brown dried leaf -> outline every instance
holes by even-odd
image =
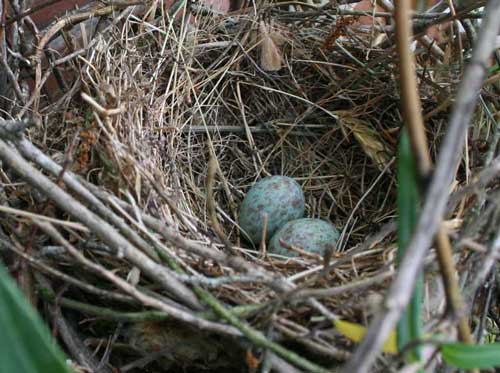
[[[247,365],[251,371],[254,371],[258,369],[260,364],[259,360],[256,358],[250,350],[247,350],[246,353],[246,361]]]
[[[365,153],[369,157],[377,164],[380,169],[384,168],[390,160],[390,151],[376,130],[370,126],[367,122],[349,115],[344,112],[335,114],[339,114],[339,120],[342,125],[341,127],[346,137],[351,133],[361,146]]]
[[[280,70],[282,66],[283,62],[281,51],[273,40],[273,37],[271,37],[268,27],[262,20],[259,25],[259,29],[261,41],[261,48],[260,65],[264,71],[271,71],[271,72]]]

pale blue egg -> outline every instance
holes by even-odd
[[[257,246],[261,241],[264,222],[264,217],[267,213],[267,225],[266,234],[268,239],[280,228],[288,221],[298,219],[304,216],[305,210],[305,200],[303,192],[299,184],[294,180],[285,176],[270,176],[262,179],[252,186],[246,195],[240,209],[239,224],[244,233],[241,235],[248,238]]]
[[[337,229],[331,224],[326,221],[320,219],[305,218],[296,220],[289,221],[275,233],[270,242],[268,252],[291,257],[297,257],[299,254],[288,249],[287,246],[290,246],[301,249],[310,253],[314,253],[323,256],[327,250],[334,249],[340,235]]]

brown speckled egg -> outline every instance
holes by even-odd
[[[269,247],[269,252],[290,257],[297,257],[299,254],[282,245],[280,241],[283,241],[287,245],[304,250],[310,253],[314,253],[323,256],[329,248],[334,248],[338,240],[340,235],[336,228],[332,224],[320,219],[304,218],[302,219],[294,220],[287,223],[275,233],[270,242]]]
[[[270,176],[259,181],[251,187],[244,199],[240,209],[239,225],[243,231],[242,235],[252,241],[257,246],[261,240],[265,213],[268,217],[267,228],[266,232],[268,239],[280,228],[287,222],[293,220],[303,217],[305,210],[305,200],[303,192],[299,184],[294,180],[285,176]]]

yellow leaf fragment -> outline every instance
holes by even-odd
[[[366,327],[362,326],[362,325],[338,319],[334,320],[334,326],[343,336],[356,343],[358,343],[363,339],[366,332]],[[397,345],[396,332],[392,331],[384,344],[383,348],[383,352],[390,354],[398,354]]]
[[[341,128],[347,137],[351,133],[361,146],[367,156],[371,158],[378,166],[382,170],[390,160],[391,156],[388,148],[375,128],[365,121],[350,115],[344,111],[339,111],[334,113],[339,115],[339,121],[341,125]]]

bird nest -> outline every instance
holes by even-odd
[[[86,33],[82,46],[69,43],[47,62],[37,48],[31,97],[10,107],[12,116],[32,111],[36,126],[15,141],[18,152],[5,142],[2,146],[4,202],[2,227],[6,235],[5,260],[25,278],[24,292],[47,305],[70,355],[92,350],[77,361],[84,368],[119,367],[121,371],[143,371],[145,366],[157,371],[171,369],[244,370],[268,364],[283,372],[293,364],[305,370],[320,370],[319,365],[332,367],[349,357],[352,345],[330,323],[339,316],[364,325],[380,303],[380,295],[394,273],[396,196],[395,158],[401,123],[395,57],[390,36],[380,19],[368,27],[359,22],[359,15],[342,15],[341,8],[331,6],[297,9],[270,3],[264,7],[222,15],[196,4],[185,10],[147,8],[139,13],[130,10],[96,11],[90,17],[107,19],[100,32]],[[268,175],[287,175],[302,185],[306,200],[306,215],[331,221],[342,233],[335,250],[328,258],[310,255],[287,258],[266,252],[265,245],[257,248],[245,240],[238,226],[239,207],[251,184]],[[451,65],[438,64],[434,48],[417,48],[418,66],[438,66],[430,72],[422,70],[420,90],[432,145],[439,143],[447,105],[438,105],[451,90],[459,72]],[[64,27],[85,18],[78,11],[71,22],[55,22],[45,34],[47,44],[53,35],[67,36]],[[64,85],[56,90],[48,86],[53,70]],[[475,168],[474,158],[466,170]]]

